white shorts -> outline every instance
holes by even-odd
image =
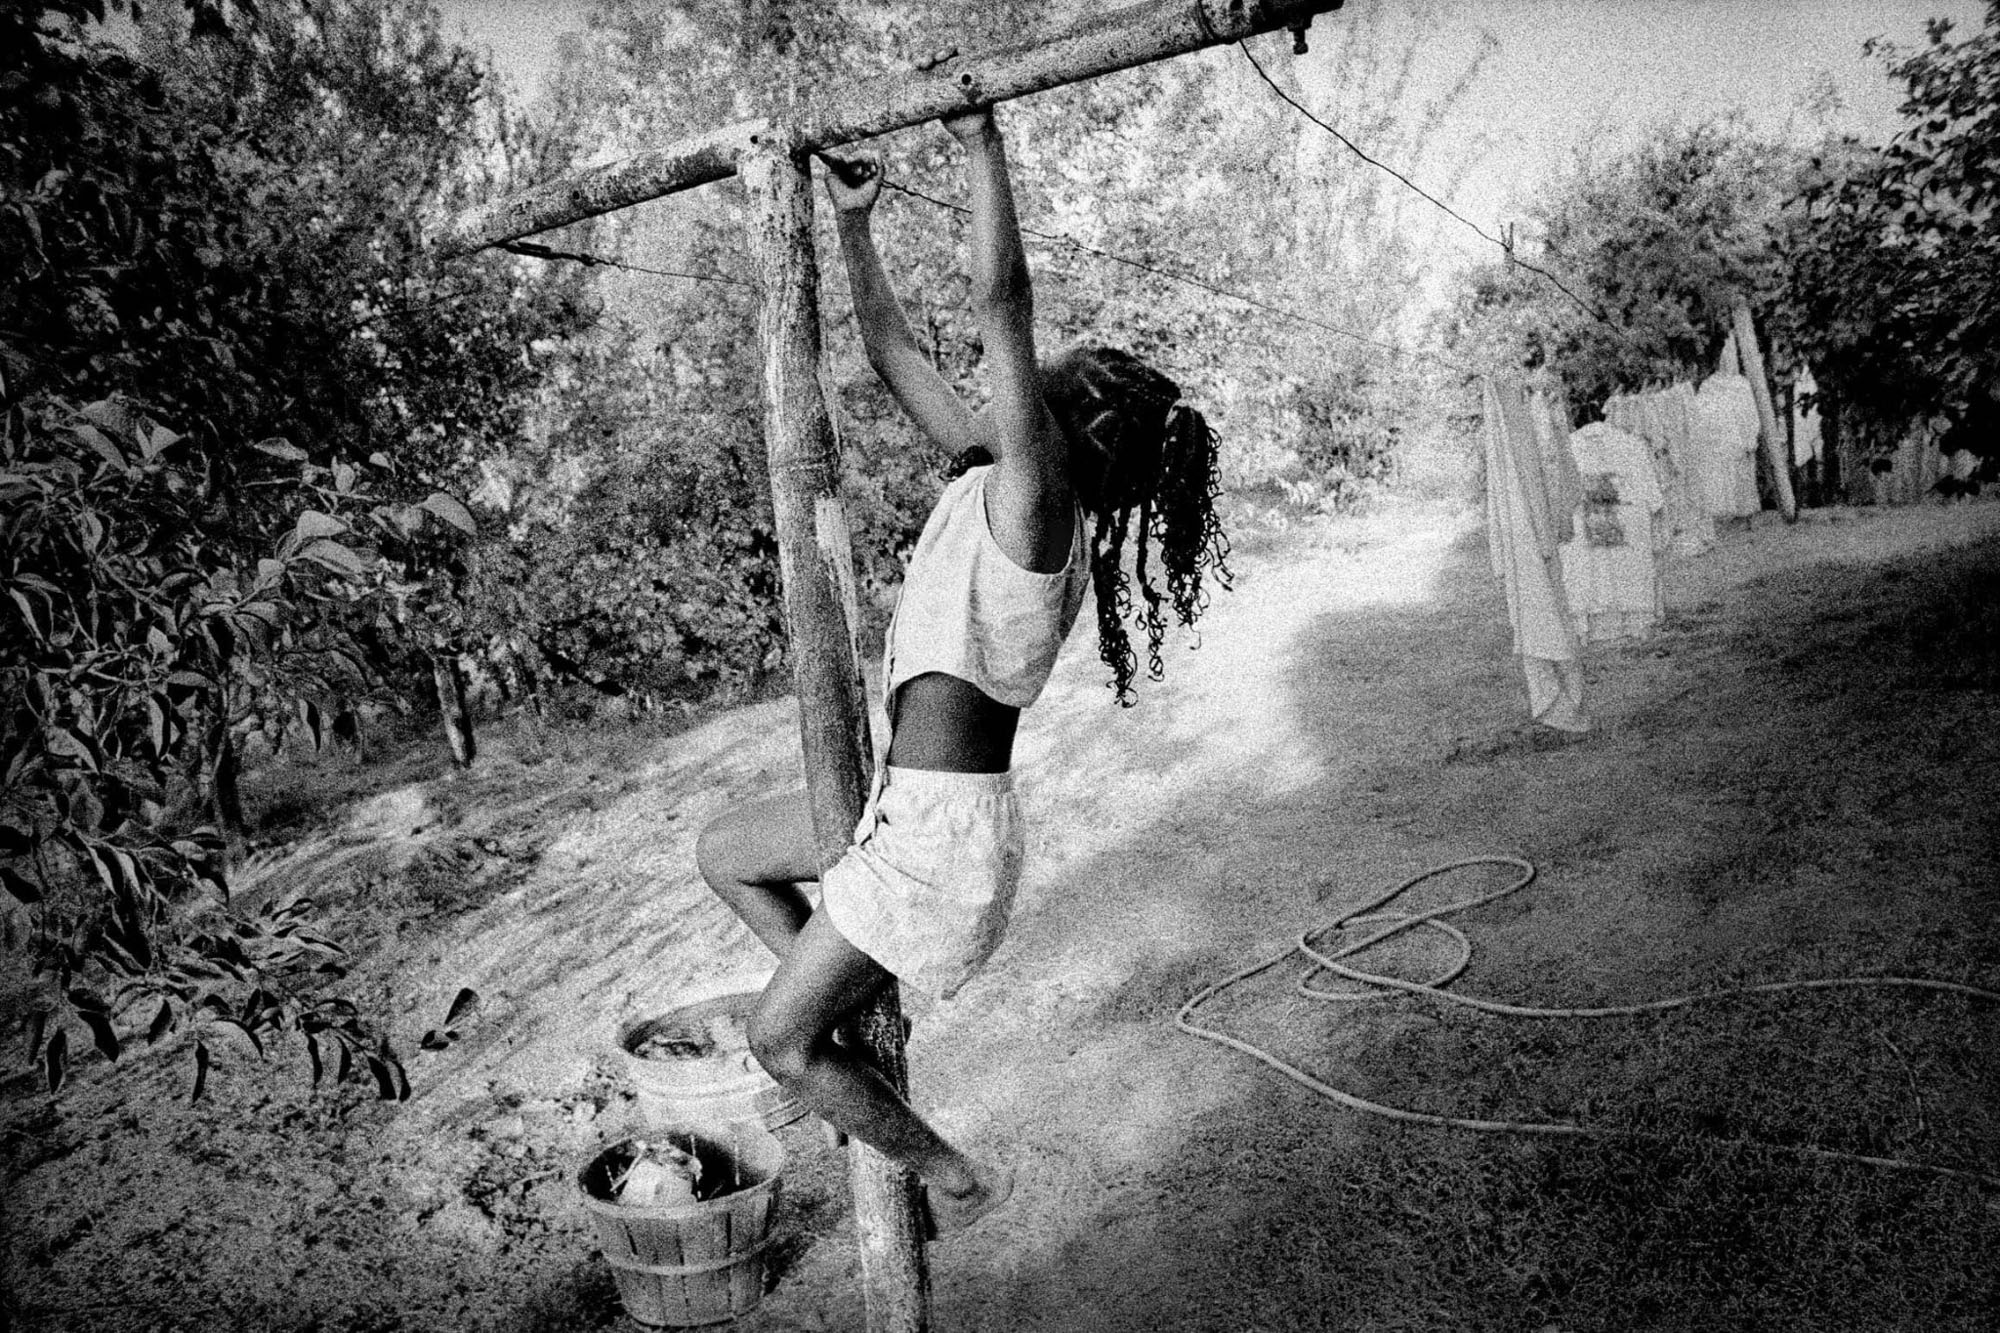
[[[907,984],[932,997],[949,999],[1000,945],[1019,885],[1025,838],[1010,773],[963,773],[884,767],[857,826],[852,847],[821,879],[821,906],[841,935]]]

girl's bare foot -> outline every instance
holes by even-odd
[[[953,1194],[940,1187],[926,1190],[932,1220],[938,1238],[944,1238],[967,1229],[1006,1203],[1014,1190],[1014,1168],[1008,1164],[991,1175],[978,1177],[971,1189],[962,1194]]]

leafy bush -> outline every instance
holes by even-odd
[[[1711,371],[1738,296],[1748,300],[1764,325],[1791,326],[1780,300],[1784,276],[1778,245],[1784,203],[1801,164],[1793,150],[1762,138],[1737,121],[1664,126],[1631,151],[1607,162],[1581,161],[1546,188],[1531,210],[1537,234],[1526,257],[1557,275],[1571,290],[1506,259],[1475,271],[1464,285],[1448,331],[1452,341],[1478,361],[1555,374],[1577,407],[1595,407],[1612,395],[1663,381],[1700,377]]]
[[[1943,409],[1960,419],[1993,415],[2000,374],[2000,196],[1993,163],[2000,150],[2000,4],[1990,2],[1980,31],[1958,41],[1948,20],[1931,23],[1924,48],[1910,52],[1879,41],[1868,44],[1907,91],[1901,110],[1908,123],[1886,144],[1874,147],[1849,140],[1827,146],[1797,200],[1790,241],[1791,295],[1801,311],[1797,335],[1848,420],[1862,432],[1899,438],[1909,419]],[[2000,448],[1974,431],[1960,441],[1984,454]]]
[[[372,1043],[351,1002],[319,995],[336,946],[310,932],[308,902],[249,919],[226,909],[224,837],[239,825],[232,727],[295,715],[318,740],[335,697],[402,684],[387,672],[453,634],[461,547],[474,520],[451,494],[489,437],[513,431],[544,370],[529,344],[573,330],[587,317],[570,285],[499,256],[446,265],[423,245],[426,213],[464,201],[495,139],[478,66],[437,37],[435,14],[385,0],[159,6],[140,19],[134,49],[113,45],[86,23],[103,9],[84,0],[49,0],[0,12],[0,348],[0,677],[7,686],[0,796],[0,875],[31,910],[47,987],[36,1043],[53,1087],[63,1081],[73,1020],[110,1056],[135,1021],[154,1038],[187,1021],[233,1025],[248,1035],[301,1028],[316,1069],[326,1041],[342,1076],[366,1064],[388,1096],[407,1088],[389,1050]]]
[[[341,541],[346,522],[310,509],[268,557],[233,562],[204,533],[203,472],[186,439],[122,404],[104,400],[77,410],[47,398],[10,412],[0,450],[0,497],[6,505],[3,577],[11,615],[0,678],[13,705],[0,731],[0,884],[35,911],[35,954],[50,969],[51,996],[110,1059],[120,1054],[119,1028],[141,1019],[153,1041],[185,1022],[235,1027],[256,1045],[261,1031],[303,1030],[317,1069],[321,1042],[336,1042],[343,1071],[356,1052],[394,1072],[394,1056],[374,1049],[350,1002],[313,995],[314,984],[340,972],[338,946],[309,930],[309,901],[293,901],[251,920],[228,913],[221,832],[173,806],[175,788],[230,791],[225,774],[188,771],[228,763],[232,750],[220,742],[232,686],[299,694],[359,665],[299,612],[369,572],[362,556]],[[37,1017],[34,1043],[53,1089],[65,1078],[69,1037],[59,1022],[42,1045],[46,1013]],[[207,1044],[196,1038],[197,1096],[208,1066]],[[305,720],[318,731],[319,709],[304,703]]]

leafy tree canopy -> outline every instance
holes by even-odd
[[[317,991],[334,945],[307,932],[303,907],[260,921],[222,910],[226,876],[217,824],[233,823],[234,732],[297,708],[317,740],[327,697],[387,684],[399,647],[450,629],[449,585],[471,514],[450,494],[491,438],[514,431],[543,373],[534,348],[579,326],[586,314],[569,282],[498,256],[446,265],[424,246],[423,223],[504,171],[504,143],[481,69],[438,36],[435,12],[390,0],[269,0],[122,8],[137,38],[111,42],[90,0],[47,0],[0,12],[0,399],[0,682],[0,877],[32,909],[55,1025],[39,1047],[59,1084],[74,1020],[111,1056],[135,1021],[154,1037],[184,1023],[304,1029],[316,1063],[321,1042],[338,1043],[340,1071],[370,1060],[385,1091],[400,1089],[391,1054],[370,1046],[352,1003]]]
[[[2000,158],[2000,3],[1990,3],[1981,29],[1963,38],[1949,21],[1931,23],[1924,46],[1913,51],[1879,41],[1868,44],[1904,89],[1904,129],[1880,146],[1843,137],[1808,153],[1759,138],[1734,120],[1663,128],[1635,150],[1603,165],[1582,162],[1538,199],[1522,253],[1565,278],[1578,300],[1522,267],[1499,263],[1474,275],[1454,312],[1450,337],[1482,358],[1555,374],[1586,408],[1616,392],[1701,373],[1725,331],[1730,302],[1743,295],[1770,336],[1773,370],[1782,377],[1806,364],[1860,446],[1894,448],[1912,419],[1943,412],[1958,424],[1952,443],[1987,452],[2000,431]]]
[[[1885,145],[1869,146],[1850,139],[1827,146],[1800,194],[1788,249],[1800,344],[1859,422],[1893,432],[1912,417],[1943,410],[1959,419],[1980,415],[1996,426],[1962,438],[1980,453],[1993,449],[1987,438],[2000,435],[1994,397],[2000,378],[2000,3],[1990,2],[1980,30],[1961,39],[1952,23],[1936,20],[1919,50],[1870,43],[1904,89],[1905,127]]]
[[[1785,279],[1775,241],[1799,162],[1794,151],[1759,137],[1737,119],[1663,126],[1635,148],[1603,164],[1583,158],[1543,191],[1530,210],[1531,234],[1519,241],[1524,256],[1557,276],[1568,292],[1544,275],[1502,259],[1473,274],[1466,285],[1447,336],[1479,361],[1554,374],[1578,405],[1598,405],[1614,393],[1706,373],[1727,330],[1733,302],[1741,296],[1768,323]]]

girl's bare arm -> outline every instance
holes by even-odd
[[[971,295],[992,377],[991,436],[998,463],[987,488],[988,521],[995,538],[1011,558],[1028,569],[1051,572],[1063,567],[1070,545],[1073,510],[1067,445],[1041,394],[1034,339],[1032,286],[1016,218],[1003,141],[990,111],[982,109],[945,119],[945,125],[967,150],[973,218],[971,245]]]
[[[843,258],[862,339],[870,364],[921,430],[942,447],[954,453],[981,442],[976,419],[923,353],[911,332],[880,259],[872,234],[871,219],[881,180],[880,160],[860,157],[846,162],[824,157],[830,171],[826,187],[834,205]]]

